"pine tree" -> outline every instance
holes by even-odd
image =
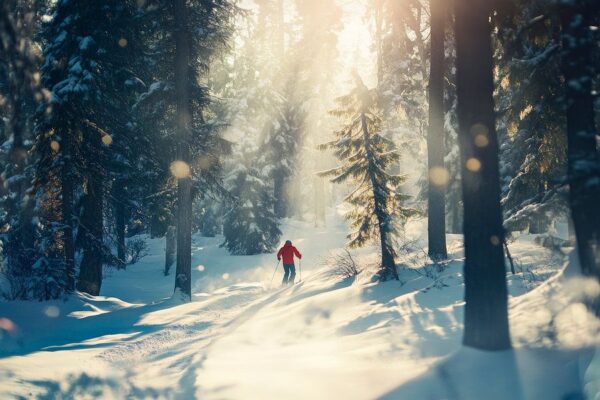
[[[110,186],[109,177],[118,175],[121,164],[118,160],[136,158],[126,149],[131,147],[131,132],[126,129],[134,85],[127,84],[139,80],[134,72],[138,69],[139,41],[135,20],[137,9],[135,2],[112,1],[94,4],[73,0],[64,0],[56,3],[52,20],[46,28],[44,34],[48,42],[44,49],[45,63],[42,68],[43,83],[52,93],[51,111],[38,114],[36,146],[38,157],[36,180],[39,203],[44,205],[41,211],[43,231],[42,242],[55,243],[54,247],[64,249],[61,258],[68,275],[74,272],[75,249],[80,248],[82,252],[77,289],[94,295],[99,294],[102,281],[102,267],[105,262],[114,263],[113,257],[105,242],[105,195]]]
[[[263,175],[257,167],[251,166],[255,157],[252,152],[245,152],[237,166],[228,176],[225,183],[231,194],[235,199],[233,207],[224,217],[223,232],[225,240],[222,245],[232,254],[239,255],[251,255],[272,252],[280,237],[279,223],[273,211],[274,201],[272,186],[268,184],[267,177]]]
[[[529,228],[530,233],[542,233],[548,230],[552,217],[560,217],[566,214],[566,199],[563,180],[566,170],[566,138],[564,134],[566,123],[564,114],[556,111],[561,105],[564,91],[560,78],[560,23],[547,0],[519,1],[503,5],[493,20],[498,27],[496,55],[499,84],[496,95],[499,111],[500,164],[505,228],[509,230],[523,230]]]
[[[462,166],[461,173],[464,206],[465,288],[465,317],[463,343],[468,346],[486,350],[502,350],[510,348],[507,302],[507,289],[502,245],[504,238],[500,200],[498,160],[498,143],[496,135],[493,93],[493,57],[491,45],[490,3],[485,0],[455,1],[455,24],[457,55],[457,89],[460,149]]]
[[[36,159],[32,152],[33,126],[32,112],[38,106],[44,109],[46,100],[39,81],[39,66],[41,59],[37,53],[34,38],[39,30],[39,16],[42,11],[38,1],[9,1],[0,4],[0,86],[0,134],[3,144],[0,148],[0,160],[2,167],[2,185],[0,189],[0,212],[2,249],[5,261],[2,272],[8,279],[10,286],[9,297],[25,299],[32,296],[37,297],[40,286],[45,288],[45,282],[39,278],[34,265],[38,256],[36,245],[35,216],[35,197],[32,191],[33,165]],[[37,282],[26,281],[33,277]]]
[[[290,182],[298,167],[298,154],[304,138],[306,113],[305,109],[306,97],[301,88],[304,82],[301,72],[296,66],[293,70],[289,71],[290,76],[285,84],[278,114],[273,116],[275,124],[268,124],[268,130],[263,141],[263,150],[259,153],[263,154],[258,162],[265,166],[267,175],[273,182],[275,204],[274,209],[275,215],[279,218],[289,217],[291,213],[290,197],[291,191]]]
[[[227,144],[218,137],[224,121],[219,121],[211,107],[211,101],[206,83],[211,60],[227,48],[232,22],[237,10],[229,0],[190,2],[179,1],[174,3],[166,0],[149,0],[145,7],[145,18],[149,21],[146,36],[150,54],[148,62],[153,70],[151,82],[137,103],[139,128],[152,138],[151,157],[155,166],[149,184],[150,199],[148,206],[151,216],[149,220],[153,234],[163,236],[167,231],[169,226],[176,223],[178,232],[177,245],[177,267],[175,289],[189,299],[191,295],[191,215],[193,198],[199,193],[223,193],[220,181],[220,158],[227,150]],[[177,209],[177,215],[171,215],[172,208]]]
[[[344,120],[344,126],[335,132],[337,139],[321,146],[322,150],[331,149],[342,164],[334,169],[320,173],[324,176],[333,176],[332,182],[337,183],[348,181],[355,186],[351,194],[346,197],[346,201],[353,207],[347,216],[356,232],[349,235],[350,247],[360,247],[375,238],[379,238],[381,253],[381,264],[377,280],[384,281],[398,278],[394,257],[395,253],[393,246],[394,237],[398,232],[398,221],[403,221],[410,216],[415,214],[414,210],[404,207],[402,203],[408,196],[399,193],[399,186],[406,180],[405,176],[392,175],[387,171],[399,161],[399,154],[393,142],[381,135],[381,119],[377,113],[376,90],[368,90],[360,78],[356,75],[356,86],[351,93],[338,99],[339,108],[330,113]]]

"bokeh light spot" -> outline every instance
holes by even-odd
[[[128,42],[127,39],[123,38],[120,38],[118,41],[118,45],[123,48],[127,46]]]
[[[446,168],[435,166],[437,167],[432,167],[429,172],[429,177],[432,184],[438,186],[443,186],[447,184],[449,180],[449,174]]]
[[[54,140],[50,142],[50,148],[55,152],[59,152],[60,148],[60,145],[58,141]]]
[[[55,318],[59,316],[60,314],[60,310],[58,307],[54,306],[47,306],[44,311],[45,315],[51,318]]]
[[[185,162],[180,160],[176,160],[171,163],[170,167],[170,171],[173,176],[178,179],[182,179],[187,178],[191,176],[191,170],[189,165]]]
[[[487,136],[482,134],[478,134],[475,138],[474,141],[476,146],[482,148],[488,146],[489,142],[489,140]]]
[[[14,322],[7,318],[0,318],[0,329],[10,333],[16,332],[17,328],[16,324]]]
[[[489,129],[484,124],[480,123],[473,124],[470,130],[471,135],[475,137],[479,135],[481,135],[488,136],[489,132]]]
[[[481,168],[481,163],[478,159],[473,157],[474,158],[469,158],[466,163],[466,167],[469,171],[474,172],[478,172]]]

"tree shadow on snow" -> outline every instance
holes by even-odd
[[[438,357],[446,355],[459,345],[462,328],[462,315],[463,311],[462,298],[462,283],[456,281],[447,287],[439,288],[434,286],[434,281],[413,271],[414,278],[404,283],[393,281],[378,284],[363,291],[362,300],[370,305],[368,313],[360,316],[349,322],[337,331],[341,335],[353,335],[377,329],[388,328],[398,325],[400,329],[411,329],[410,335],[405,336],[399,335],[398,340],[404,343],[391,345],[391,351],[400,351],[402,347],[413,352],[417,352],[419,357]]]
[[[551,400],[584,400],[581,378],[583,371],[590,362],[590,350],[570,351],[551,349],[519,349],[497,352],[486,352],[464,347],[432,367],[424,374],[401,385],[381,396],[380,400],[409,399],[487,400],[534,400],[538,399]]]
[[[121,379],[95,377],[83,373],[79,376],[71,375],[63,382],[47,380],[33,381],[23,382],[36,388],[41,392],[34,397],[39,400],[69,399],[88,398],[115,398],[158,399],[173,398],[173,390],[168,388],[161,390],[150,388],[141,388]],[[23,397],[19,396],[18,398],[23,400],[32,398],[31,396]]]
[[[16,355],[26,355],[40,350],[49,351],[59,351],[67,349],[83,349],[109,347],[114,344],[114,340],[104,340],[100,342],[92,341],[108,335],[129,334],[128,342],[157,331],[170,324],[144,324],[140,323],[147,314],[173,306],[172,301],[168,299],[162,302],[143,306],[133,306],[113,311],[81,318],[71,317],[61,320],[61,329],[49,329],[45,335],[33,338],[28,340],[26,335],[15,347],[3,349],[0,353],[0,359]]]

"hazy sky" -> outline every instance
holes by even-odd
[[[372,38],[369,26],[369,21],[365,18],[368,0],[337,0],[342,7],[344,15],[343,25],[343,29],[340,33],[338,46],[342,57],[341,61],[348,72],[342,75],[347,79],[352,68],[356,68],[366,84],[370,87],[376,86],[376,58],[372,50]]]

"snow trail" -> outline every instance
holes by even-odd
[[[579,377],[592,355],[588,349],[562,350],[529,350],[522,348],[492,357],[461,347],[463,300],[463,286],[460,236],[448,236],[453,260],[444,267],[428,264],[421,254],[419,238],[423,236],[423,221],[415,221],[407,230],[416,247],[402,259],[401,282],[369,283],[367,271],[355,279],[342,279],[320,271],[320,260],[329,252],[344,246],[346,226],[338,214],[331,214],[328,228],[315,228],[309,223],[287,220],[283,239],[291,238],[303,254],[303,282],[289,287],[266,288],[276,256],[232,257],[219,247],[220,239],[194,237],[194,262],[200,266],[193,273],[195,293],[191,303],[182,304],[170,297],[173,276],[162,277],[162,242],[151,241],[150,255],[125,271],[111,271],[102,292],[112,297],[73,296],[68,302],[22,303],[12,310],[0,302],[0,315],[13,319],[21,331],[19,339],[3,337],[0,343],[0,398],[76,398],[92,392],[103,398],[226,399],[258,398],[315,399],[336,397],[349,399],[392,398],[437,398],[474,399],[495,382],[482,379],[464,386],[469,374],[482,369],[503,370],[499,380],[514,389],[515,398],[534,399],[549,393],[528,389],[531,384],[554,391],[547,399],[580,390]],[[564,279],[558,273],[562,260],[534,243],[532,237],[524,237],[510,247],[521,268],[519,274],[509,277],[512,339],[519,347],[539,343],[565,347],[584,325],[589,346],[594,344],[600,328],[580,313],[576,302],[563,294]],[[368,262],[375,254],[371,248],[357,253],[359,262]],[[557,320],[558,337],[552,338],[548,330],[548,318]],[[59,309],[58,317],[46,312],[49,306]],[[552,379],[553,385],[542,385],[544,379]]]

